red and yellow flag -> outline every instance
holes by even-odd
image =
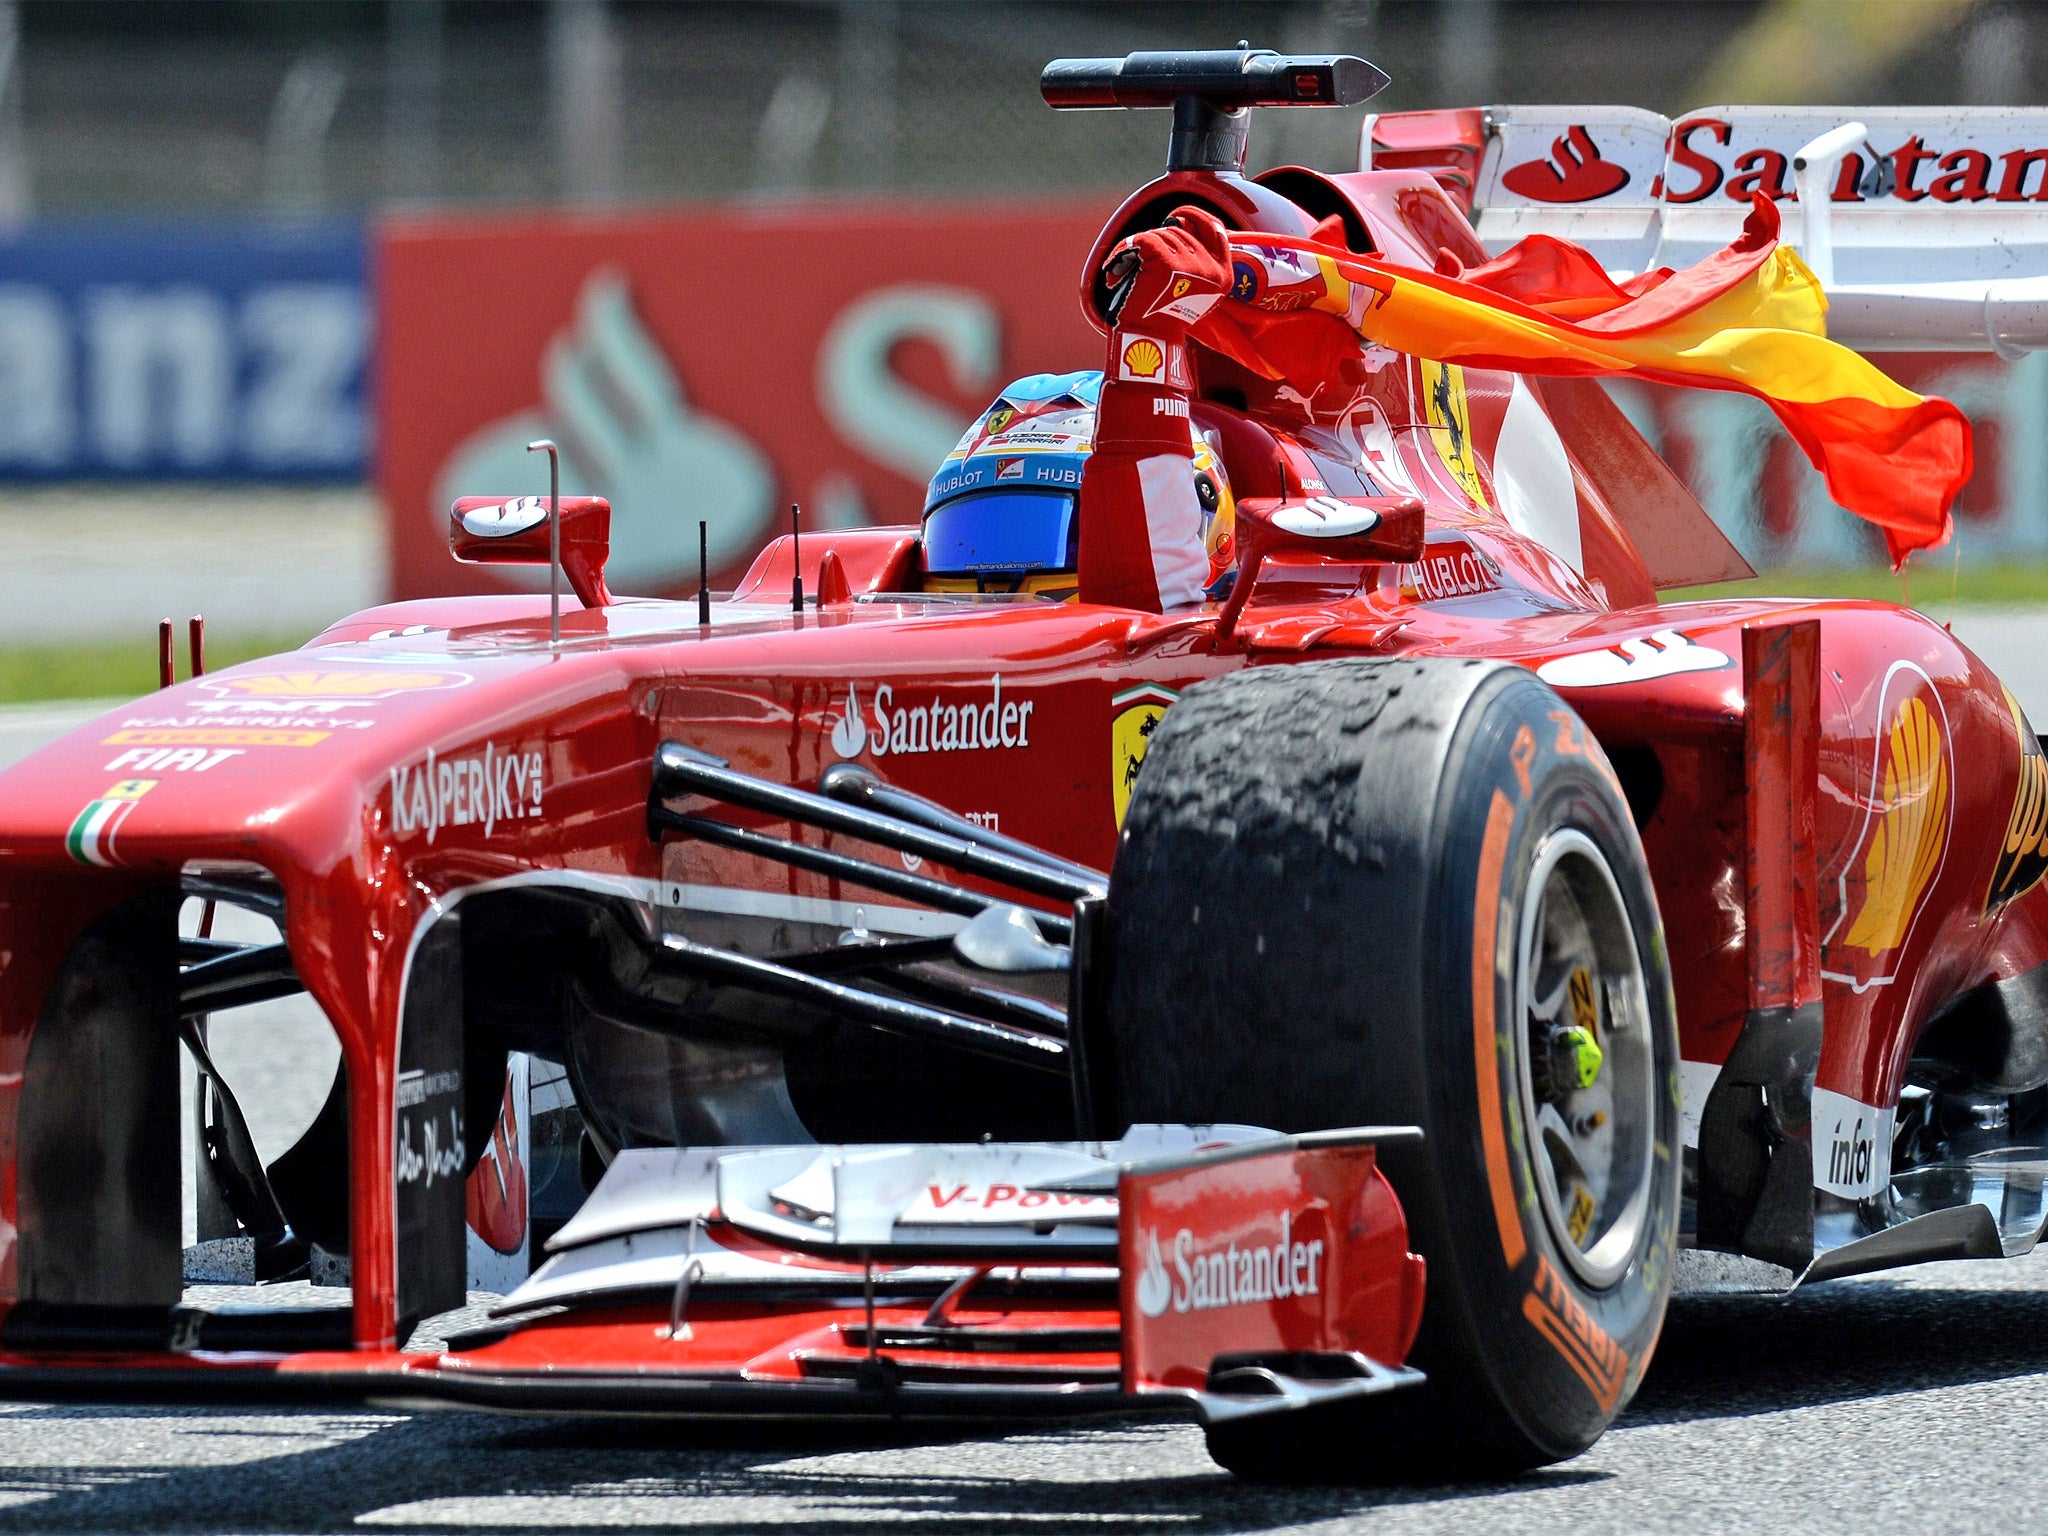
[[[1906,390],[1857,353],[1827,339],[1823,288],[1793,250],[1778,243],[1779,219],[1774,204],[1759,195],[1740,240],[1682,272],[1661,269],[1617,285],[1589,252],[1549,236],[1532,236],[1484,267],[1430,273],[1352,254],[1315,240],[1227,232],[1204,212],[1182,211],[1182,229],[1135,236],[1141,257],[1161,256],[1185,274],[1198,248],[1205,277],[1229,263],[1228,293],[1189,322],[1187,335],[1268,378],[1285,379],[1304,394],[1356,381],[1361,340],[1437,362],[1542,375],[1632,376],[1655,382],[1740,391],[1765,400],[1825,478],[1834,500],[1881,528],[1895,565],[1913,550],[1942,544],[1951,532],[1950,508],[1972,471],[1971,427],[1953,403]],[[1157,253],[1144,245],[1163,236]]]

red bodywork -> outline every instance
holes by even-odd
[[[73,943],[101,913],[194,873],[266,871],[282,889],[292,967],[336,1028],[348,1073],[354,1355],[298,1354],[287,1372],[507,1377],[586,1368],[627,1373],[681,1365],[768,1375],[800,1348],[848,1354],[843,1308],[706,1306],[697,1343],[676,1356],[659,1310],[570,1314],[454,1356],[399,1356],[400,1024],[418,938],[468,893],[512,882],[623,896],[662,917],[720,892],[885,911],[889,902],[750,855],[648,836],[649,765],[660,742],[682,742],[761,779],[808,788],[841,759],[1063,858],[1109,869],[1134,755],[1117,719],[1233,669],[1337,656],[1482,656],[1538,667],[1572,708],[1555,715],[1559,751],[1586,750],[1589,730],[1632,788],[1664,923],[1686,1061],[1712,1075],[1755,1008],[1823,1002],[1826,1034],[1816,1086],[1880,1111],[1895,1104],[1916,1033],[1945,1000],[2048,961],[2048,896],[2001,854],[2034,748],[2028,725],[1991,672],[1938,624],[1883,603],[1761,600],[1659,603],[1660,588],[1745,575],[1744,563],[1595,385],[1456,371],[1388,355],[1340,402],[1249,388],[1243,412],[1196,396],[1195,422],[1215,426],[1239,498],[1304,496],[1301,451],[1356,465],[1426,504],[1428,543],[1419,561],[1364,565],[1275,553],[1224,644],[1217,604],[1161,615],[1097,605],[922,595],[915,528],[806,533],[801,576],[821,603],[792,615],[790,541],[773,542],[707,628],[692,602],[564,603],[560,646],[549,646],[546,599],[510,596],[415,601],[337,623],[299,651],[186,682],[111,712],[0,777],[0,1296],[22,1296],[15,1150],[36,1025]],[[1359,244],[1426,267],[1441,246],[1483,258],[1456,208],[1419,169],[1330,177],[1289,169],[1252,182],[1214,176],[1165,178],[1119,209],[1097,252],[1194,194],[1245,226],[1298,232],[1339,213]],[[1345,1187],[1324,1204],[1372,1203],[1347,1325],[1268,1309],[1265,1344],[1369,1336],[1398,1363],[1419,1317],[1420,1286],[1395,1203],[1366,1152],[1311,1171]],[[1203,1350],[1108,1297],[1054,1309],[1065,1326],[1126,1329],[1123,1344],[1064,1365],[1142,1385],[1197,1385]],[[1542,459],[1569,484],[1571,536],[1534,525],[1525,449],[1533,404]],[[1295,1243],[1271,1204],[1242,1224],[1247,1245]],[[1142,1191],[1147,1220],[1182,1226],[1168,1178]],[[149,1355],[149,1364],[226,1369],[189,1356]],[[1276,461],[1253,421],[1288,447]],[[14,1364],[86,1364],[45,1353]]]

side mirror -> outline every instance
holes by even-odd
[[[1266,558],[1275,554],[1305,554],[1323,557],[1333,564],[1406,563],[1421,559],[1425,544],[1424,505],[1417,497],[1347,498],[1322,495],[1307,498],[1239,500],[1235,509],[1240,571],[1219,618],[1215,641],[1219,647],[1230,639]]]
[[[462,563],[550,565],[549,497],[541,496],[513,497],[464,497],[451,507],[449,534],[451,554]],[[561,566],[565,577],[586,610],[604,607],[613,601],[604,581],[604,568],[608,558],[610,507],[607,499],[593,496],[563,496],[558,503]]]

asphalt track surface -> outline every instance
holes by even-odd
[[[1279,1490],[1239,1484],[1209,1462],[1194,1428],[1132,1423],[905,1439],[811,1428],[740,1430],[435,1414],[122,1410],[29,1406],[0,1410],[0,1532],[538,1531],[667,1528],[828,1534],[894,1528],[942,1532],[1510,1532],[1779,1531],[1927,1533],[2038,1529],[2041,1451],[2048,1424],[2048,1259],[1924,1270],[1909,1280],[1843,1282],[1781,1300],[1749,1294],[1678,1298],[1644,1390],[1609,1436],[1580,1459],[1503,1485]]]
[[[1940,1265],[1796,1293],[1680,1295],[1642,1392],[1605,1439],[1578,1460],[1500,1485],[1279,1490],[1239,1484],[1208,1461],[1198,1429],[1146,1421],[1059,1427],[1007,1426],[971,1436],[796,1427],[766,1429],[492,1417],[458,1412],[175,1410],[0,1404],[0,1531],[122,1532],[531,1531],[666,1528],[814,1533],[900,1528],[941,1532],[1126,1531],[1616,1532],[1733,1530],[1931,1533],[2037,1529],[2048,1421],[2048,1255],[2007,1263]],[[285,1146],[317,1105],[332,1059],[324,1025],[277,1004],[274,1017],[249,1017],[216,1046],[268,1156]],[[2048,719],[2048,618],[1964,612],[1956,629],[2006,677],[2035,719]],[[98,710],[43,706],[0,714],[0,766]]]

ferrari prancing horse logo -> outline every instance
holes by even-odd
[[[1461,367],[1423,360],[1419,363],[1424,414],[1432,430],[1427,433],[1442,464],[1473,503],[1484,511],[1491,508],[1475,456],[1464,371]]]
[[[1118,692],[1113,697],[1111,785],[1115,823],[1121,830],[1149,741],[1163,715],[1179,696],[1177,690],[1147,683]]]

